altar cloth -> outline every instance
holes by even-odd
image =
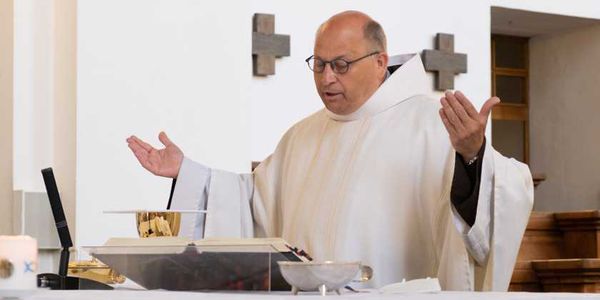
[[[62,291],[42,290],[25,299],[32,300],[103,300],[107,299],[116,300],[126,299],[141,300],[162,300],[167,299],[188,300],[239,300],[244,299],[257,300],[261,299],[272,300],[287,299],[285,300],[324,299],[397,299],[436,300],[448,300],[513,299],[517,300],[540,299],[600,299],[600,294],[558,293],[492,292],[449,292],[427,293],[414,293],[382,294],[376,290],[369,290],[359,293],[345,291],[340,295],[331,293],[324,297],[315,292],[303,292],[296,296],[288,292],[190,292],[125,290],[97,291]]]

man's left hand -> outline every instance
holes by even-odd
[[[439,110],[440,116],[448,132],[452,144],[457,153],[461,155],[464,161],[469,161],[475,157],[483,145],[486,125],[492,107],[500,102],[500,98],[494,97],[487,100],[482,107],[479,113],[469,100],[459,90],[454,93],[447,91],[440,101],[443,107]]]

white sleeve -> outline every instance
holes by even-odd
[[[254,223],[251,205],[252,202],[257,200],[254,194],[253,174],[239,174],[215,169],[211,169],[211,180],[206,207],[207,211],[204,229],[204,237],[209,238],[213,237],[220,238],[249,238],[254,236],[253,227]]]
[[[482,168],[480,180],[480,185],[475,222],[473,226],[469,226],[460,215],[453,205],[451,205],[452,215],[453,222],[461,234],[467,250],[478,265],[484,265],[486,261],[490,251],[491,231],[492,213],[491,205],[493,197],[494,177],[494,150],[488,142],[486,142],[486,149],[483,158]]]
[[[456,210],[452,204],[451,206],[453,223],[461,234],[467,250],[478,265],[484,265],[489,254],[490,248],[490,241],[491,237],[490,226],[491,214],[490,205],[491,197],[478,198],[478,204],[475,223],[471,227],[467,224]]]
[[[206,207],[211,178],[211,170],[205,166],[195,162],[187,158],[184,158],[179,172],[173,194],[171,205],[171,209],[190,210],[204,210]],[[195,240],[203,238],[204,232],[205,214],[182,214],[179,236],[191,238]]]
[[[452,207],[453,222],[461,234],[467,250],[479,266],[489,266],[495,264],[499,261],[508,262],[511,271],[514,263],[533,203],[533,184],[530,171],[527,165],[501,155],[487,142],[482,168],[479,195],[475,223],[471,227],[462,219],[456,210]],[[495,260],[490,264],[489,257],[492,252]],[[492,269],[503,270],[499,266]],[[501,247],[503,251],[498,251]]]

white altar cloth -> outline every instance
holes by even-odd
[[[521,300],[536,299],[600,299],[600,294],[551,293],[533,293],[511,292],[507,293],[493,292],[455,292],[421,293],[382,294],[375,290],[359,293],[345,292],[339,296],[332,292],[327,297],[322,297],[317,293],[304,293],[294,296],[287,292],[275,292],[271,293],[259,292],[183,292],[161,291],[136,291],[124,290],[102,291],[60,291],[42,290],[27,298],[27,300],[104,300],[108,299],[113,300],[129,299],[138,300],[163,300],[167,299],[188,300],[242,300],[277,300],[281,299],[292,300],[298,300],[309,299],[313,300],[324,299],[344,299],[348,298],[365,300],[370,299],[385,299],[446,300],[474,300],[517,299]]]

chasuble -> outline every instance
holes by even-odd
[[[316,260],[361,261],[374,269],[374,276],[366,287],[378,287],[400,281],[428,277],[438,277],[444,290],[507,290],[519,247],[533,203],[533,184],[529,168],[518,161],[504,157],[485,141],[475,222],[470,226],[459,215],[450,200],[456,155],[439,115],[440,102],[427,96],[427,79],[420,58],[417,54],[391,75],[361,108],[349,115],[336,115],[325,108],[297,123],[286,132],[274,152],[250,174],[237,174],[205,167],[187,158],[183,161],[174,191],[172,209],[197,209],[206,206],[207,216],[183,215],[180,234],[194,237],[281,237],[294,246],[303,249]]]

